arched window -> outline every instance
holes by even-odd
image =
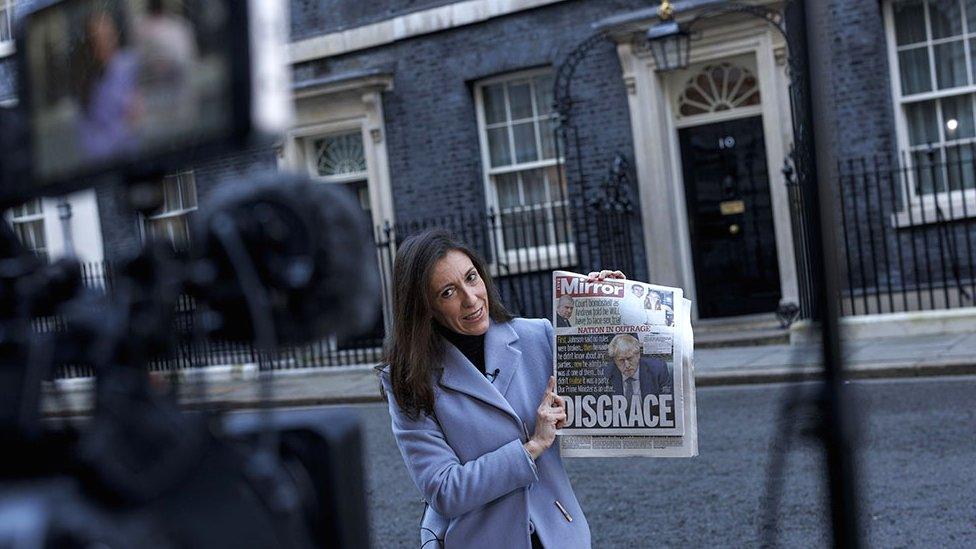
[[[757,77],[749,70],[726,61],[707,65],[687,81],[678,99],[679,116],[691,116],[726,111],[741,107],[756,105],[760,104],[760,96]]]
[[[327,178],[332,177],[351,176],[357,179],[366,179],[367,168],[361,131],[357,130],[337,135],[325,136],[313,139],[311,143],[316,175]]]

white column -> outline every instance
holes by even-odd
[[[629,42],[618,45],[618,53],[624,72],[624,80],[628,87],[628,99],[635,150],[635,161],[640,199],[640,207],[650,282],[682,287],[689,298],[694,300],[695,292],[694,276],[691,265],[687,218],[678,154],[673,137],[676,133],[672,122],[666,93],[661,84],[661,80],[653,69],[653,60],[644,52],[638,56]]]
[[[64,197],[71,208],[71,217],[68,221],[74,245],[75,256],[82,262],[100,262],[105,258],[96,195],[94,189],[87,189]],[[49,255],[52,260],[64,256],[66,252],[66,244],[63,237],[62,224],[58,209],[59,198],[46,198],[41,201],[44,217],[44,229]]]

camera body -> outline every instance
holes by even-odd
[[[279,346],[349,335],[372,325],[380,293],[367,222],[357,202],[337,188],[317,185],[304,176],[275,173],[229,182],[195,217],[195,247],[184,257],[151,243],[122,263],[112,292],[105,296],[82,287],[77,261],[67,258],[48,266],[24,250],[9,226],[0,227],[0,443],[0,546],[25,542],[33,546],[94,545],[318,547],[369,546],[358,421],[346,411],[267,411],[226,416],[210,411],[187,413],[180,408],[176,395],[156,390],[146,367],[149,360],[172,353],[174,309],[181,292],[194,297],[197,336],[252,342],[265,355]],[[20,101],[14,109],[0,108],[0,208],[102,185],[127,194],[132,208],[146,209],[125,187],[220,155],[275,142],[291,124],[291,88],[284,56],[288,33],[285,0],[188,0],[167,4],[159,0],[65,0],[40,4],[22,18],[16,32]],[[42,388],[58,361],[90,365],[95,373],[95,408],[79,428],[43,421],[40,411]],[[54,314],[64,321],[59,331],[36,333],[31,320]]]
[[[192,163],[249,146],[273,143],[292,122],[290,74],[284,61],[288,32],[287,10],[283,0],[187,0],[181,14],[165,10],[159,0],[65,0],[39,4],[22,18],[16,29],[19,104],[3,123],[4,144],[11,146],[0,160],[0,206],[10,206],[43,195],[61,195],[92,186],[96,178],[110,173],[131,180],[168,172]]]

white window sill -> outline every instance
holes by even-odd
[[[39,213],[21,216],[11,217],[11,222],[18,224],[24,224],[39,221],[43,221],[45,216],[43,212]]]
[[[497,260],[489,266],[489,270],[494,278],[519,274],[523,274],[542,271],[549,271],[575,265],[577,261],[577,255],[574,243],[549,246],[504,250],[500,251],[503,260],[500,264]]]
[[[949,198],[942,194],[936,199],[932,197],[914,198],[908,208],[891,214],[891,224],[895,229],[929,225],[945,221],[955,221],[976,218],[976,195],[970,193],[965,196],[956,195]]]
[[[193,207],[191,208],[174,210],[158,214],[147,216],[146,219],[147,221],[168,219],[182,216],[193,213],[193,212],[197,211],[197,207]]]
[[[16,51],[13,41],[7,41],[0,44],[0,58],[4,58],[13,55]]]

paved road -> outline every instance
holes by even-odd
[[[682,460],[634,460],[588,459],[568,460],[567,467],[592,529],[594,547],[705,546],[732,547],[760,545],[761,506],[771,443],[775,438],[783,396],[794,389],[808,390],[812,385],[779,384],[707,388],[699,390],[700,457]],[[976,376],[909,380],[855,382],[851,386],[860,410],[867,417],[860,434],[860,484],[863,497],[862,520],[869,547],[976,547],[976,407]],[[366,434],[370,508],[375,547],[415,547],[421,505],[390,433],[388,414],[382,405],[366,405],[355,408],[362,418]],[[820,449],[801,436],[787,453],[777,540],[784,546],[816,547],[829,545]]]

